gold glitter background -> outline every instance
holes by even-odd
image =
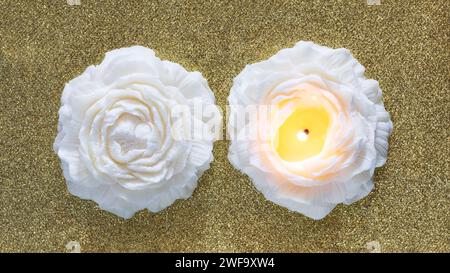
[[[449,120],[449,1],[426,0],[406,1],[381,0],[381,5],[369,6],[365,0],[305,1],[119,1],[81,0],[81,6],[69,6],[65,0],[0,0],[0,251],[65,252],[68,241],[79,241],[82,252],[171,252],[175,251],[254,252],[274,251],[279,252],[368,252],[367,242],[379,242],[382,252],[450,252],[449,223]],[[179,201],[157,215],[143,210],[130,220],[123,220],[98,208],[94,202],[82,200],[68,194],[57,156],[51,151],[57,128],[57,113],[64,84],[82,72],[88,65],[100,63],[105,52],[113,49],[137,44],[153,48],[160,58],[180,63],[189,70],[198,70],[207,78],[220,106],[224,109],[233,78],[248,64],[263,60],[285,47],[290,47],[300,40],[310,40],[327,46],[348,48],[366,68],[367,76],[378,80],[383,90],[385,104],[393,119],[394,127],[387,165],[375,172],[376,189],[366,198],[350,206],[339,205],[324,220],[314,221],[269,202],[253,187],[249,178],[235,170],[227,160],[228,141],[216,142],[212,167],[203,175],[191,199]]]

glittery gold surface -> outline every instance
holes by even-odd
[[[371,245],[378,244],[383,252],[450,251],[449,227],[449,139],[449,5],[447,0],[407,1],[381,0],[381,5],[369,6],[365,0],[307,1],[105,1],[81,0],[80,6],[69,6],[65,0],[42,1],[34,0],[0,0],[0,251],[40,251],[65,252],[68,241],[79,241],[82,251],[122,252],[223,251],[237,252],[286,251],[291,252],[344,251],[369,252]],[[189,70],[198,70],[207,78],[220,106],[224,109],[233,79],[246,64],[264,60],[283,48],[293,46],[298,40],[310,40],[327,46],[348,48],[365,67],[367,76],[378,80],[383,90],[386,108],[391,113],[394,125],[387,165],[375,172],[376,189],[366,198],[350,206],[340,205],[322,221],[314,221],[267,201],[252,185],[249,178],[235,170],[227,160],[228,141],[218,141],[214,150],[215,160],[211,168],[203,175],[193,196],[187,200],[179,201],[157,215],[144,211],[127,221],[99,209],[94,202],[80,200],[67,192],[57,156],[52,152],[52,144],[56,135],[59,101],[64,83],[81,73],[88,65],[99,63],[107,50],[137,44],[153,48],[160,58],[180,63]]]

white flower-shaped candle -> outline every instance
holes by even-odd
[[[59,126],[54,148],[61,160],[68,189],[74,195],[97,202],[101,208],[124,218],[131,218],[135,212],[146,208],[153,212],[157,212],[169,206],[177,199],[190,197],[202,172],[208,169],[213,158],[212,151],[214,136],[209,129],[211,119],[221,119],[215,103],[214,95],[199,72],[188,72],[180,65],[157,58],[151,49],[136,46],[108,52],[100,65],[88,67],[84,73],[66,84],[61,100],[62,104],[59,113]],[[175,136],[186,136],[182,132],[191,130],[203,133],[197,138]],[[176,117],[175,110],[187,110],[182,120]],[[194,108],[203,106],[210,110],[194,114]],[[182,122],[186,120],[195,122]]]
[[[299,42],[292,48],[282,50],[268,60],[247,66],[235,79],[229,98],[231,112],[228,127],[232,140],[229,150],[229,159],[236,168],[249,175],[257,189],[268,199],[291,210],[299,212],[314,219],[322,219],[339,203],[349,204],[364,197],[372,190],[374,169],[384,164],[387,156],[388,138],[392,129],[392,122],[382,103],[381,92],[377,81],[365,78],[363,66],[355,60],[347,49],[333,49],[317,45],[311,42]],[[253,111],[258,111],[257,115],[248,114]]]

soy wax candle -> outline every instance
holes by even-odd
[[[235,79],[229,98],[231,112],[237,116],[229,120],[228,129],[232,136],[229,152],[229,159],[234,166],[249,176],[258,190],[262,192],[268,200],[314,219],[322,219],[339,203],[350,204],[366,196],[373,188],[373,176],[375,168],[383,165],[386,161],[388,146],[388,138],[392,130],[392,123],[381,99],[381,90],[377,81],[364,77],[364,68],[351,54],[346,48],[334,49],[303,41],[298,43],[292,48],[282,50],[268,60],[247,66]],[[242,109],[256,106],[269,106],[275,108],[268,117],[261,115],[255,120],[244,118],[242,122],[233,122],[245,115]],[[244,132],[258,131],[255,137],[246,137]]]

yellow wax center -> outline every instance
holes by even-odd
[[[294,111],[284,122],[278,129],[275,136],[274,148],[282,159],[291,162],[300,161],[319,154],[323,148],[326,137],[329,124],[329,114],[322,106],[301,106]]]

